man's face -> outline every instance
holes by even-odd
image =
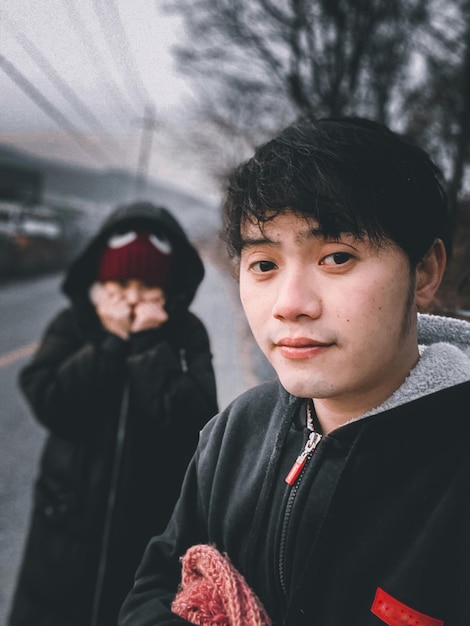
[[[394,245],[385,243],[378,249],[365,240],[358,240],[347,234],[338,240],[327,240],[317,231],[318,223],[287,212],[261,226],[245,223],[242,232],[244,243],[240,266],[240,293],[243,306],[254,337],[275,369],[284,388],[295,396],[314,398],[317,415],[335,415],[338,423],[359,415],[383,402],[403,381],[418,359],[413,283],[406,254]]]

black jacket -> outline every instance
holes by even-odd
[[[149,538],[164,529],[177,498],[185,470],[197,444],[200,429],[217,410],[215,381],[208,335],[201,321],[187,310],[205,273],[200,257],[172,216],[164,209],[142,204],[122,208],[113,214],[67,272],[63,287],[72,304],[52,321],[33,360],[20,374],[20,385],[36,417],[49,431],[36,484],[31,524],[9,623],[13,626],[115,626],[120,605],[132,584],[133,576]],[[121,227],[144,223],[151,229],[163,226],[173,245],[177,263],[175,280],[167,295],[168,321],[159,328],[135,333],[127,342],[104,330],[87,296],[96,273],[97,254],[108,235]]]
[[[246,392],[204,428],[196,454],[189,468],[180,499],[166,532],[150,542],[133,588],[121,611],[119,626],[151,626],[187,623],[168,611],[181,575],[178,559],[192,545],[208,542],[227,554],[262,601],[275,626],[378,626],[382,625],[463,626],[470,624],[470,606],[467,593],[470,585],[470,424],[469,416],[470,372],[466,364],[464,381],[405,401],[402,397],[389,408],[342,426],[321,439],[296,483],[291,488],[284,479],[306,441],[305,400],[291,396],[276,383],[269,383]]]

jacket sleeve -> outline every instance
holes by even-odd
[[[67,309],[60,313],[50,324],[32,361],[19,374],[19,385],[32,409],[36,418],[51,432],[66,439],[78,439],[99,428],[100,422],[110,411],[103,411],[103,407],[115,403],[119,406],[121,395],[116,393],[116,389],[122,389],[125,372],[125,362],[127,351],[126,342],[113,335],[104,332],[94,340],[88,339],[79,331],[73,309]]]
[[[245,578],[256,593],[253,577],[248,576],[254,560],[253,542],[258,534],[265,532],[262,519],[270,489],[263,489],[268,473],[268,464],[274,466],[279,456],[282,443],[279,434],[280,421],[283,434],[290,430],[293,415],[298,404],[291,404],[286,418],[286,401],[279,401],[278,382],[253,388],[235,400],[208,422],[201,432],[198,446],[186,472],[179,498],[164,532],[150,540],[136,574],[134,585],[122,606],[118,626],[167,626],[188,623],[172,613],[170,608],[181,581],[181,559],[190,547],[200,544],[212,545],[224,554],[228,554],[232,564]]]

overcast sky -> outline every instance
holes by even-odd
[[[188,187],[199,186],[199,174],[189,171],[180,156],[184,151],[184,142],[172,144],[173,130],[178,127],[177,113],[181,103],[191,95],[189,86],[175,70],[170,49],[184,34],[180,19],[162,11],[162,0],[16,0],[0,0],[0,90],[2,101],[0,116],[0,142],[28,150],[36,154],[85,164],[91,167],[122,167],[134,170],[139,162],[142,133],[142,119],[149,104],[155,107],[157,125],[152,137],[148,174]]]

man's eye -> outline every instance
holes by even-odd
[[[275,264],[273,262],[267,261],[260,261],[253,264],[252,268],[256,271],[264,273],[264,272],[268,272],[275,268]]]
[[[324,264],[335,265],[341,265],[349,261],[352,257],[351,253],[345,252],[336,252],[331,254],[324,257],[323,262]]]

